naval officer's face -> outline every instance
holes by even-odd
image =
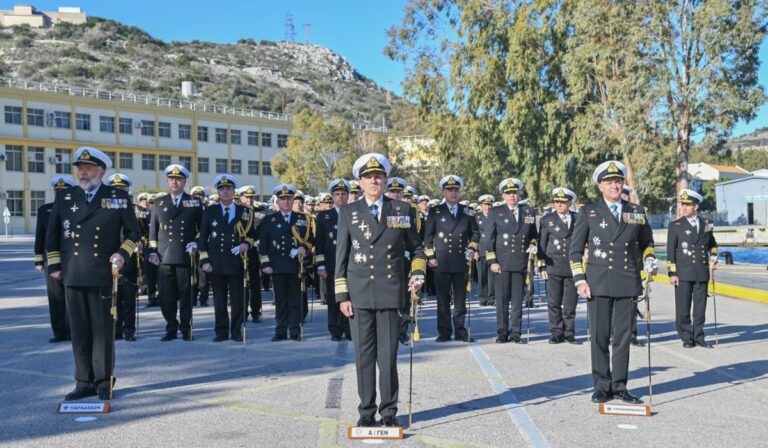
[[[333,191],[332,196],[333,206],[337,208],[342,206],[347,203],[349,194],[346,190],[340,189],[336,189],[338,190]]]
[[[482,203],[481,206],[482,213],[486,215],[488,214],[492,206],[492,204],[484,203]]]
[[[687,218],[693,218],[696,214],[698,209],[698,205],[696,204],[681,204],[681,210],[682,216],[686,217]]]
[[[382,195],[385,186],[387,182],[387,178],[385,174],[380,172],[374,172],[362,176],[360,180],[360,184],[366,197],[376,200]]]
[[[456,204],[460,198],[460,188],[444,188],[443,191],[443,195],[446,201],[447,202],[452,205]]]
[[[600,182],[599,189],[603,196],[605,200],[611,203],[615,203],[620,200],[624,182],[623,178],[615,177],[604,179]]]
[[[291,212],[294,202],[293,198],[290,196],[284,196],[278,198],[276,202],[277,207],[279,212],[286,213]]]
[[[173,196],[178,196],[182,194],[186,183],[186,179],[178,177],[167,177],[167,183],[169,191]]]
[[[77,165],[77,176],[80,187],[86,191],[90,191],[99,184],[101,183],[106,170],[100,166],[87,163],[81,163]]]
[[[218,188],[219,201],[223,206],[228,206],[232,203],[234,195],[234,189],[228,185],[224,187]]]
[[[565,215],[567,213],[571,206],[572,202],[570,201],[555,201],[554,206],[555,210],[561,215]]]
[[[508,207],[513,208],[517,206],[519,202],[520,196],[519,192],[508,192],[502,194],[503,197],[505,202]]]

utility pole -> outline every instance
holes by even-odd
[[[284,26],[284,40],[288,42],[295,42],[296,33],[294,24],[293,19],[293,15],[289,12],[285,15]]]
[[[311,23],[305,23],[303,24],[305,35],[305,45],[309,46],[309,36]]]

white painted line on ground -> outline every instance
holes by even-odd
[[[535,447],[549,447],[549,444],[539,429],[531,419],[517,398],[514,394],[501,379],[501,375],[494,366],[479,344],[471,344],[471,350],[477,362],[480,366],[488,380],[492,388],[498,395],[499,400],[510,416],[517,427],[519,432],[529,445]]]

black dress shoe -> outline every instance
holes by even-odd
[[[713,348],[715,347],[711,344],[704,341],[695,341],[695,345],[699,347],[708,348]]]
[[[233,336],[231,339],[234,341],[239,342],[243,342],[243,337],[241,336]]]
[[[51,343],[56,343],[63,342],[68,340],[69,339],[63,336],[56,336],[54,337],[49,339],[48,342]]]
[[[110,394],[109,379],[99,384],[96,389],[99,399],[105,401],[113,399],[111,392]],[[114,384],[114,378],[113,380],[113,386]]]
[[[697,345],[692,341],[684,341],[682,345],[685,348],[693,348]]]
[[[182,333],[182,339],[185,341],[192,341],[193,339],[191,333]]]
[[[272,343],[273,342],[287,340],[287,337],[284,335],[276,335],[271,338]]]
[[[509,342],[509,340],[508,336],[504,335],[500,335],[496,338],[495,342],[498,343],[505,343]]]
[[[334,342],[340,342],[342,338],[338,336],[332,336],[331,339]]]
[[[126,333],[124,339],[127,341],[131,342],[136,341],[136,337],[134,333]]]
[[[523,344],[524,342],[519,335],[512,335],[510,336],[509,337],[509,341],[516,344]]]
[[[216,336],[211,340],[214,342],[220,342],[224,341],[228,339],[226,336]]]
[[[439,336],[434,340],[437,342],[446,342],[450,341],[450,337],[440,336]]]
[[[634,404],[640,404],[644,402],[629,392],[629,391],[625,390],[623,391],[614,392],[614,397],[623,401],[627,403]]]
[[[604,391],[598,390],[597,390],[592,394],[591,401],[594,403],[604,403],[612,399],[612,397],[610,393]]]
[[[299,335],[292,335],[291,334],[290,339],[296,341],[301,341],[302,339],[303,338]]]
[[[371,416],[361,416],[357,422],[356,425],[358,427],[371,427],[375,425],[375,421],[373,417]]]
[[[638,337],[634,337],[630,340],[630,344],[634,346],[641,347],[645,346],[644,345],[644,343],[643,343],[636,338]]]
[[[558,336],[554,335],[550,337],[548,341],[549,344],[559,344],[563,342],[564,340],[562,336]]]
[[[161,339],[161,341],[169,341],[177,339],[177,334],[175,333],[166,333]]]
[[[350,334],[345,334],[344,337],[344,339],[350,340],[351,342],[352,338]]]
[[[569,343],[572,344],[580,345],[580,343],[573,335],[569,335],[564,338],[564,341]]]
[[[92,396],[96,396],[97,392],[95,388],[91,387],[86,387],[76,386],[74,390],[65,395],[64,400],[67,401],[73,401]]]
[[[261,313],[258,313],[254,315],[253,314],[252,319],[253,323],[260,323],[263,321]]]
[[[407,333],[401,333],[399,337],[399,339],[400,343],[404,345],[408,345],[410,341],[410,339]]]
[[[464,336],[457,336],[456,339],[457,341],[470,342],[475,342],[475,338],[471,338],[467,335],[462,335]]]
[[[394,415],[389,415],[391,416],[382,417],[381,422],[382,426],[387,427],[400,427],[402,426],[398,418]]]

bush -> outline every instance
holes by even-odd
[[[75,46],[69,46],[63,48],[59,50],[59,56],[82,60],[84,61],[95,62],[99,61],[99,59],[90,54],[82,51]]]
[[[47,37],[54,39],[72,39],[81,37],[84,34],[85,26],[65,22],[61,22],[57,24],[47,32]]]
[[[20,36],[15,39],[15,46],[18,48],[29,48],[33,46],[33,39],[29,37],[25,36]]]

